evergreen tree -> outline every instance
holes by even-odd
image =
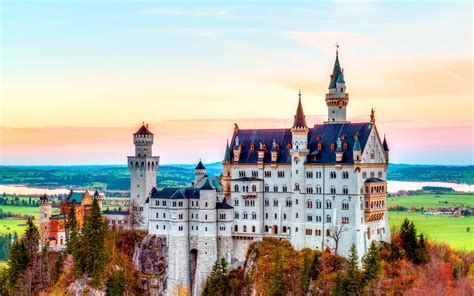
[[[380,252],[379,248],[375,242],[372,242],[369,249],[367,254],[363,257],[362,264],[363,269],[362,280],[364,286],[368,284],[368,283],[376,278],[380,270],[381,266],[381,259]]]
[[[216,261],[210,274],[207,280],[206,285],[203,291],[203,295],[226,295],[230,288],[229,287],[227,268],[227,263],[223,257],[220,261]]]
[[[72,255],[74,260],[75,274],[81,274],[84,270],[84,262],[85,256],[82,256],[82,252],[81,239],[78,228],[78,223],[76,217],[75,210],[75,206],[72,202],[66,224],[66,231],[68,235],[67,244],[67,253]]]
[[[350,249],[350,255],[348,259],[348,267],[344,279],[344,288],[347,295],[356,295],[359,291],[361,286],[360,279],[360,273],[358,269],[358,257],[356,248],[353,243]]]
[[[308,251],[307,253],[306,251],[303,256],[303,265],[300,274],[300,281],[299,286],[303,293],[307,293],[310,283],[312,273],[311,268],[311,264]]]
[[[415,263],[419,264],[423,264],[429,261],[429,254],[427,249],[426,246],[423,234],[420,234],[419,239],[417,244],[416,255]]]
[[[103,219],[97,199],[94,199],[92,206],[91,212],[87,214],[83,231],[83,236],[81,250],[82,256],[84,260],[84,272],[92,277],[92,284],[96,286],[100,284],[106,266],[107,260],[106,255],[105,242],[107,231],[106,225]]]
[[[119,271],[112,274],[108,280],[106,286],[106,295],[111,296],[120,296],[124,295],[125,291],[125,276],[123,271]]]
[[[406,253],[407,259],[412,260],[412,261],[416,259],[417,239],[416,238],[416,230],[414,225],[413,222],[409,222],[409,220],[405,218],[405,219],[402,224],[400,230],[400,234],[402,242],[402,247]]]
[[[321,261],[320,263],[321,253],[319,252],[315,252],[313,258],[311,266],[312,274],[312,279],[313,281],[317,279],[319,277],[320,271]]]
[[[335,286],[332,292],[331,293],[332,296],[345,296],[346,294],[346,292],[344,288],[344,282],[341,275],[339,271],[338,271],[336,275]]]
[[[9,285],[10,287],[14,287],[19,277],[26,269],[30,260],[28,253],[28,248],[24,240],[18,240],[13,243],[10,251],[9,262],[8,261],[9,267],[8,273]]]

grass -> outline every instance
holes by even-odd
[[[460,217],[438,216],[431,216],[416,212],[403,212],[389,211],[389,222],[391,227],[399,227],[405,218],[407,218],[414,223],[418,233],[423,233],[425,237],[437,242],[443,242],[448,244],[454,248],[463,250],[472,251],[474,250],[474,217]],[[470,227],[470,232],[466,231],[467,227]]]
[[[2,205],[1,204],[0,209],[2,209],[4,213],[9,212],[16,214],[20,214],[34,216],[36,219],[38,216],[39,208],[35,206],[32,207],[28,206],[20,206],[6,205]]]
[[[474,194],[470,193],[450,193],[442,194],[426,193],[417,194],[417,195],[402,197],[387,197],[387,203],[388,207],[401,206],[420,208],[423,207],[426,209],[431,208],[436,208],[457,207],[461,206],[468,207],[474,207]],[[449,203],[444,203],[446,201]]]
[[[0,221],[0,233],[3,234],[16,232],[19,235],[23,234],[26,228],[26,224],[27,220],[9,219],[3,219],[1,220]]]

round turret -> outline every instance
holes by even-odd
[[[150,132],[148,128],[148,124],[143,123],[141,127],[133,134],[133,138],[136,150],[136,156],[140,157],[145,156],[151,156],[152,154],[152,147],[154,140],[154,134]]]

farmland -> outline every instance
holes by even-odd
[[[387,199],[387,203],[388,207],[394,207],[398,206],[409,207],[414,207],[418,209],[425,208],[423,209],[434,208],[461,207],[474,207],[474,194],[464,193],[446,193],[442,194],[426,193],[420,193],[411,196],[389,197]]]

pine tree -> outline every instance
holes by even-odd
[[[362,264],[363,269],[362,278],[363,285],[366,286],[368,283],[376,278],[380,270],[381,266],[381,259],[380,252],[379,248],[375,242],[372,242],[368,251],[366,255],[363,257]]]
[[[227,263],[223,257],[220,261],[216,261],[210,274],[206,282],[206,285],[203,291],[202,295],[226,295],[229,288],[229,284],[227,275]]]
[[[307,253],[306,251],[303,256],[303,264],[302,269],[300,273],[300,281],[299,286],[303,293],[307,293],[309,286],[311,278],[311,272],[312,274],[311,268],[311,264],[308,251]]]
[[[402,241],[402,247],[406,253],[407,259],[412,260],[412,261],[416,259],[416,251],[417,247],[416,230],[414,224],[407,219],[405,217],[405,219],[402,224],[400,230],[400,234]]]
[[[420,234],[419,239],[417,244],[416,255],[415,263],[419,264],[423,264],[429,261],[429,254],[427,250],[423,234]]]
[[[338,271],[336,275],[335,286],[331,293],[332,296],[345,296],[346,294],[346,292],[344,288],[344,282],[341,275],[339,271]]]
[[[100,283],[106,266],[107,260],[106,255],[105,242],[107,231],[106,225],[103,219],[97,199],[94,199],[92,206],[91,212],[87,214],[85,224],[83,230],[83,236],[81,250],[82,256],[84,260],[84,272],[92,277],[92,284],[97,287]]]
[[[82,256],[81,236],[80,236],[78,228],[78,223],[76,217],[75,210],[75,206],[72,202],[70,209],[67,219],[65,227],[68,235],[67,244],[67,253],[72,255],[74,260],[74,266],[76,274],[81,274],[84,270],[84,262],[85,256]]]
[[[13,243],[10,251],[9,262],[8,278],[10,287],[14,287],[19,277],[26,269],[30,260],[28,253],[28,248],[26,244],[25,240],[18,240]]]
[[[111,296],[120,296],[124,295],[125,289],[125,276],[123,271],[119,271],[112,274],[108,280],[106,286],[106,295]]]
[[[348,267],[344,279],[344,288],[347,295],[356,295],[359,291],[361,286],[360,279],[360,273],[358,269],[358,257],[356,248],[353,243],[350,249],[350,255],[348,259]]]

